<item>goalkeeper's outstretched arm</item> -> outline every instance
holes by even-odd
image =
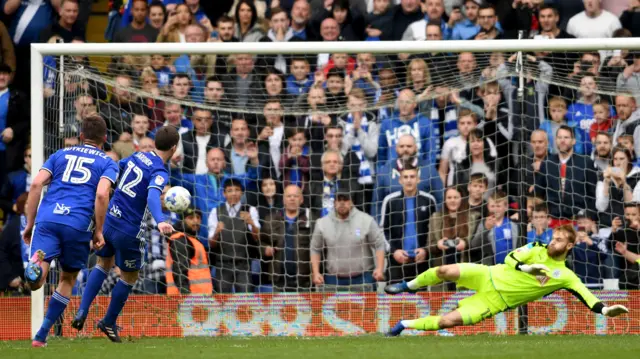
[[[615,317],[622,314],[629,312],[627,308],[621,305],[605,306],[581,281],[575,274],[569,279],[565,289],[571,293],[592,311],[596,313],[611,317]]]

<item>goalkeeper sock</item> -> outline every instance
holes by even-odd
[[[422,318],[413,320],[404,320],[400,322],[405,328],[421,330],[428,331],[435,331],[440,329],[439,324],[438,325],[441,316],[430,316]]]
[[[119,279],[117,283],[112,292],[112,297],[105,316],[103,320],[103,323],[108,326],[113,326],[116,322],[117,318],[122,310],[132,289],[133,285],[128,283],[121,279]]]
[[[68,304],[70,299],[61,295],[61,294],[55,291],[50,300],[48,308],[41,327],[34,339],[41,342],[45,342],[49,332],[51,328],[59,317],[60,317],[66,308]]]
[[[438,267],[434,267],[424,272],[419,275],[414,279],[407,283],[408,288],[413,290],[428,286],[438,285],[444,281],[437,276],[437,271]]]
[[[82,311],[85,316],[88,312],[91,304],[99,292],[104,281],[108,275],[108,271],[98,265],[96,265],[90,274],[85,288],[82,296],[81,303],[79,308],[79,312]]]

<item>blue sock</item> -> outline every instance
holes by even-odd
[[[50,300],[48,308],[42,325],[35,337],[35,339],[41,342],[45,342],[49,332],[51,328],[56,321],[62,314],[67,306],[69,302],[69,298],[63,296],[56,291],[52,296]]]
[[[101,267],[96,265],[90,274],[85,288],[83,293],[79,311],[83,311],[85,316],[88,312],[91,304],[99,292],[104,281],[108,275],[108,271]]]
[[[122,310],[132,289],[133,286],[127,283],[121,279],[119,279],[112,292],[112,297],[105,316],[103,321],[107,326],[111,326],[115,325],[118,316]]]

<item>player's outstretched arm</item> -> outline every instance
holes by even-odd
[[[630,312],[625,306],[619,305],[605,306],[605,304],[598,299],[580,280],[575,274],[568,281],[568,285],[564,288],[570,292],[593,312],[610,317],[615,317]]]
[[[111,188],[113,183],[110,179],[104,177],[100,179],[96,192],[94,213],[95,217],[95,227],[94,234],[99,238],[101,238],[103,231],[103,227],[105,220],[108,207]]]
[[[158,226],[158,230],[164,234],[169,234],[173,232],[174,228],[170,224],[166,222],[166,217],[162,211],[161,198],[161,190],[156,187],[150,187],[147,194],[147,204],[150,211],[152,215]]]
[[[35,223],[35,219],[39,203],[42,195],[42,191],[45,185],[49,184],[52,178],[51,173],[47,170],[43,169],[38,172],[35,178],[34,178],[30,187],[29,194],[27,199],[25,213],[27,221],[23,237],[26,243],[30,243],[31,234]]]

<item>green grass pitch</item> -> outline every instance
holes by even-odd
[[[120,344],[111,343],[106,339],[50,339],[48,348],[31,349],[30,342],[0,342],[0,358],[23,359],[32,358],[97,359],[167,359],[171,358],[190,359],[204,358],[247,359],[325,359],[371,359],[375,358],[400,359],[454,358],[467,359],[485,358],[498,359],[569,359],[640,358],[640,336],[497,336],[479,335],[477,336],[439,337],[432,336],[418,337],[385,338],[381,336],[310,338],[272,338],[262,337],[240,338],[195,338],[179,339],[157,338],[134,339]]]

